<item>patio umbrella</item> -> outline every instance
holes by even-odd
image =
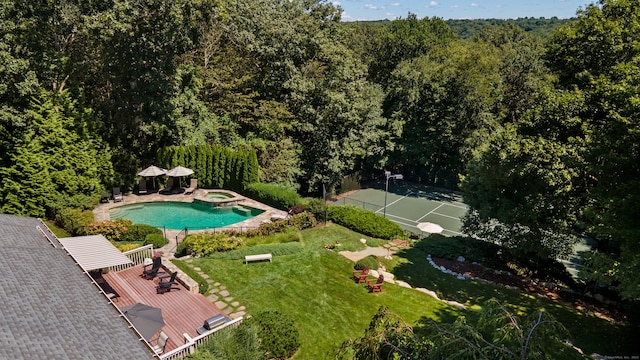
[[[148,305],[140,303],[136,303],[122,308],[122,311],[129,320],[143,337],[148,341],[165,325],[162,314],[162,310],[159,308],[152,307]]]
[[[439,225],[434,223],[428,222],[418,223],[417,227],[419,230],[430,233],[441,233],[444,229]]]
[[[153,177],[154,189],[155,187],[155,177],[159,176],[164,175],[166,174],[167,170],[158,167],[153,165],[151,165],[140,172],[139,171],[138,176],[147,177]]]
[[[188,168],[182,167],[183,166],[178,166],[166,172],[166,175],[172,177],[178,177],[179,179],[179,186],[181,177],[191,175],[195,172],[194,171]]]
[[[138,174],[139,176],[148,177],[153,177],[162,175],[166,174],[167,170],[158,167],[153,165],[152,165],[139,172]]]

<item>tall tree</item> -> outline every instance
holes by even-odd
[[[493,119],[491,111],[496,105],[497,97],[496,84],[499,84],[497,59],[493,50],[483,44],[456,42],[434,49],[427,55],[400,64],[393,74],[385,102],[385,107],[388,115],[394,122],[402,125],[402,136],[396,139],[398,144],[393,160],[405,167],[403,171],[410,179],[455,188],[458,182],[458,175],[464,173],[464,166],[470,155],[469,145],[473,134]]]
[[[67,91],[55,94],[44,92],[33,102],[26,114],[27,125],[19,140],[19,144],[15,148],[8,156],[11,162],[9,166],[2,168],[4,181],[0,185],[0,190],[3,212],[7,212],[33,216],[44,216],[45,212],[54,208],[55,202],[81,194],[89,196],[98,194],[103,188],[103,184],[109,184],[113,174],[108,147],[100,140],[87,131],[86,125],[92,114],[90,109],[84,108],[71,99]]]
[[[314,191],[323,183],[335,184],[368,155],[381,153],[385,144],[381,140],[385,131],[385,120],[381,115],[380,104],[382,97],[381,89],[366,82],[366,69],[346,47],[337,9],[324,1],[297,1],[268,4],[257,1],[249,1],[230,8],[229,37],[253,64],[258,71],[252,80],[256,94],[260,99],[275,101],[286,105],[286,109],[291,115],[291,128],[286,131],[302,149],[300,156],[302,169],[304,173],[303,190]]]
[[[636,220],[640,208],[640,103],[637,98],[640,93],[640,43],[636,40],[640,29],[640,6],[633,0],[601,0],[598,5],[594,4],[579,12],[577,20],[566,25],[553,37],[548,54],[549,64],[560,76],[562,86],[566,88],[576,88],[584,93],[585,101],[581,116],[584,120],[583,126],[588,134],[586,172],[590,185],[588,195],[590,200],[583,219],[593,234],[612,247],[602,246],[603,255],[609,257],[611,261],[599,261],[598,264],[611,264],[613,268],[598,270],[614,274],[611,278],[626,299],[640,299],[640,281],[636,275],[640,269],[640,223]]]

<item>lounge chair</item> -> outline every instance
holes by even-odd
[[[146,194],[147,192],[146,183],[145,179],[141,179],[139,180],[138,189],[138,194]]]
[[[123,195],[119,187],[114,187],[112,193],[112,195],[114,202],[123,201]]]
[[[189,187],[185,189],[184,194],[190,194],[194,192],[197,187],[197,184],[198,180],[196,179],[191,179],[190,181],[190,185]]]
[[[179,288],[177,288],[171,287],[177,283],[176,279],[178,272],[176,271],[169,276],[169,275],[160,277],[160,281],[157,286],[157,294],[163,294],[172,290],[172,289],[176,289],[179,290]]]
[[[162,265],[162,258],[158,256],[159,257],[154,257],[153,260],[152,264],[146,265],[143,266],[143,272],[141,275],[144,279],[150,280],[156,277]]]
[[[382,286],[384,282],[384,277],[381,273],[380,276],[375,280],[371,280],[367,281],[367,285],[369,289],[372,293],[378,292],[382,292]]]
[[[174,179],[173,177],[169,177],[167,180],[165,187],[161,190],[160,191],[161,194],[171,194],[173,190],[174,183]]]
[[[168,335],[161,331],[159,336],[158,339],[157,344],[152,347],[153,350],[156,355],[164,353],[168,339]]]
[[[369,267],[365,267],[364,269],[360,270],[354,270],[353,273],[353,277],[355,281],[359,284],[360,283],[365,283],[366,281],[367,276],[369,275],[370,269]]]

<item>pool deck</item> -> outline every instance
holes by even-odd
[[[265,212],[250,219],[221,228],[216,228],[216,230],[227,228],[236,228],[240,227],[253,228],[259,227],[261,223],[269,222],[274,218],[282,218],[287,216],[287,212],[273,208],[269,206],[243,196],[232,191],[221,189],[198,189],[192,194],[169,194],[151,193],[140,195],[132,193],[124,193],[123,201],[115,202],[111,200],[107,203],[101,203],[93,210],[95,221],[102,221],[110,219],[109,211],[114,208],[125,205],[148,202],[186,202],[190,203],[197,199],[206,199],[205,197],[208,192],[224,192],[234,195],[234,200],[238,199],[237,204],[259,209]],[[166,229],[165,236],[170,242],[160,250],[171,253],[175,252],[176,242],[176,236],[182,231]],[[205,232],[208,230],[195,230],[190,233]]]

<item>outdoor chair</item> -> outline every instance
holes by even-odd
[[[177,283],[176,279],[178,272],[176,271],[169,276],[169,275],[160,277],[160,281],[157,286],[157,294],[163,294],[172,290],[173,289],[178,290],[181,288],[177,288],[171,287]]]
[[[382,292],[382,286],[384,282],[384,277],[381,273],[380,276],[375,280],[371,280],[367,281],[367,285],[369,289],[372,293],[381,292]]]
[[[369,267],[364,267],[364,269],[360,270],[354,270],[353,273],[353,277],[355,281],[359,284],[361,283],[365,283],[366,281],[367,276],[369,275],[370,269]]]
[[[191,179],[190,182],[190,186],[184,190],[184,195],[193,193],[196,189],[198,180],[196,179]]]
[[[146,194],[147,192],[146,183],[145,179],[141,179],[139,180],[138,189],[138,194]]]
[[[160,191],[161,194],[171,194],[173,190],[174,184],[174,179],[173,177],[169,177],[167,180],[165,187],[161,190]]]
[[[159,256],[153,258],[153,262],[151,264],[143,266],[143,272],[141,276],[146,279],[150,280],[156,277],[162,265],[162,258]]]
[[[114,187],[112,193],[112,195],[114,202],[123,201],[123,195],[119,187]]]
[[[164,353],[165,349],[168,339],[168,335],[161,331],[158,338],[157,344],[152,347],[153,350],[156,355]]]

